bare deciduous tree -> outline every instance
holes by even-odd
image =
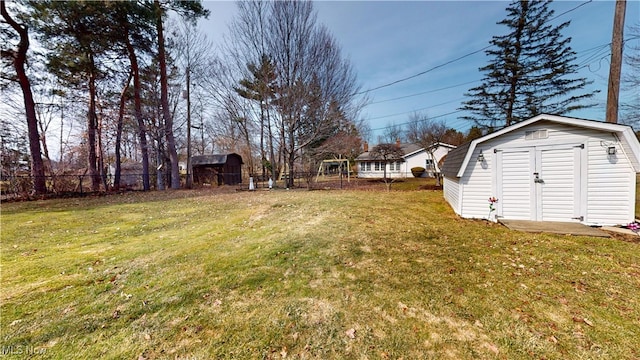
[[[382,162],[383,168],[383,180],[387,187],[387,191],[390,191],[391,185],[396,179],[391,178],[387,178],[387,173],[386,171],[387,165],[393,162],[403,162],[404,153],[399,143],[384,143],[376,145],[370,152],[371,158]]]
[[[316,16],[311,1],[280,1],[276,2],[261,2],[239,3],[239,17],[232,25],[231,53],[240,60],[236,66],[237,81],[255,78],[248,64],[260,65],[266,55],[273,63],[275,76],[274,99],[266,105],[267,94],[260,94],[262,107],[275,110],[267,115],[266,125],[273,124],[275,132],[268,131],[269,143],[276,142],[280,144],[279,152],[288,166],[288,187],[293,185],[295,162],[303,152],[309,153],[335,132],[342,118],[353,119],[359,110],[353,94],[357,93],[356,78],[350,63],[342,58],[340,48],[326,28],[316,23]]]
[[[403,142],[406,132],[401,125],[398,125],[394,123],[390,123],[384,128],[384,132],[378,138],[378,143],[393,143],[398,141]]]
[[[191,189],[193,180],[191,163],[192,149],[192,144],[191,133],[192,125],[191,116],[192,112],[191,101],[193,88],[192,83],[197,82],[205,76],[205,71],[207,59],[211,54],[210,50],[212,46],[211,42],[207,40],[206,35],[198,31],[193,22],[182,19],[179,25],[174,41],[174,50],[177,55],[177,61],[184,73],[184,81],[186,89],[184,96],[187,104],[186,115],[186,141],[187,145],[186,158],[186,187]]]
[[[445,142],[444,140],[449,130],[443,122],[430,120],[426,114],[422,113],[414,113],[410,115],[410,119],[407,125],[407,137],[409,141],[420,145],[427,151],[433,163],[433,169],[427,169],[428,171],[432,171],[434,176],[436,179],[436,186],[440,186],[441,176],[436,162],[434,153],[437,147],[438,143]]]

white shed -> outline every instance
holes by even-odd
[[[636,175],[640,170],[640,144],[631,126],[543,114],[472,141],[449,153],[442,170],[444,177],[444,197],[456,213],[465,218],[549,221],[579,222],[589,225],[616,225],[627,224],[635,220],[635,203]],[[489,200],[493,196],[497,199],[491,210]]]

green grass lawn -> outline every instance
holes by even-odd
[[[173,191],[1,204],[1,355],[61,359],[277,359],[640,359],[640,243],[612,239],[519,233],[491,223],[458,219],[437,191],[383,191],[268,191],[224,193],[208,191]]]

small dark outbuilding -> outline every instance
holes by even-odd
[[[192,157],[192,166],[194,183],[202,184],[233,185],[242,183],[242,179],[241,166],[243,163],[241,156],[235,153],[224,154],[202,155]]]

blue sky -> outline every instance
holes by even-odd
[[[488,46],[492,36],[505,33],[508,29],[495,23],[506,17],[507,1],[319,1],[314,3],[319,22],[325,24],[341,46],[343,55],[351,60],[363,90],[375,88],[438,67],[424,74],[388,87],[369,92],[370,103],[361,114],[374,131],[374,138],[390,124],[401,124],[407,121],[412,112],[419,111],[444,122],[451,127],[465,132],[471,124],[458,118],[462,113],[455,113],[460,106],[468,89],[479,84],[483,75],[477,69],[487,64],[488,59],[482,50],[457,61],[450,62]],[[596,99],[598,106],[592,109],[575,112],[569,115],[597,120],[604,120],[610,52],[607,46],[610,42],[615,1],[554,1],[550,7],[558,15],[568,12],[554,20],[554,25],[571,19],[571,24],[563,34],[572,38],[571,46],[577,53],[576,63],[581,66],[580,75],[594,81],[588,88],[601,90]],[[212,11],[209,19],[200,23],[201,30],[212,40],[217,43],[227,31],[227,25],[235,14],[236,8],[233,2],[204,1],[204,5]],[[627,1],[626,25],[640,23],[640,1]],[[622,94],[622,102],[630,94]]]

